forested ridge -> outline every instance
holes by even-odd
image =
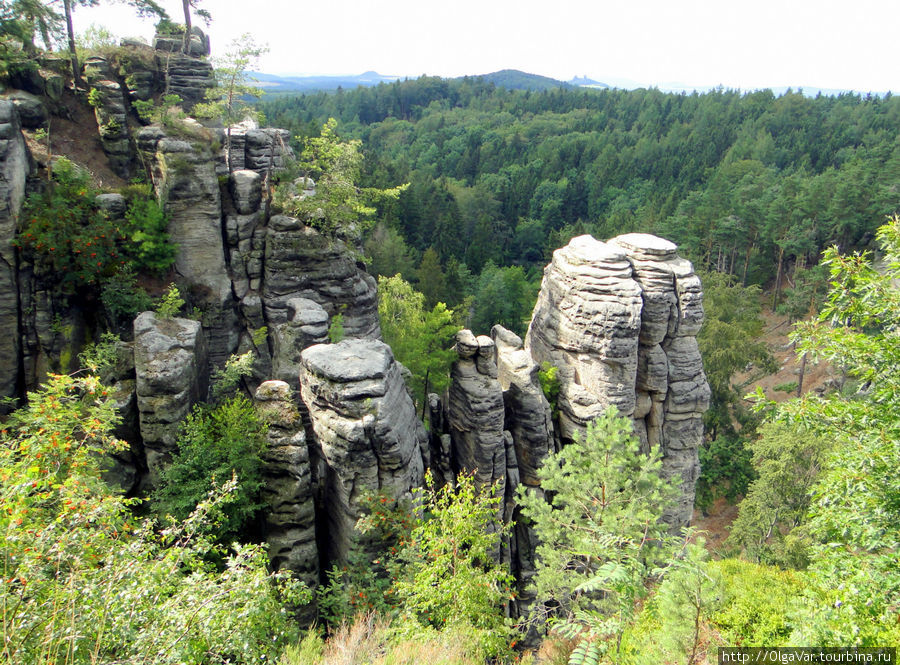
[[[768,90],[748,93],[722,89],[703,94],[670,94],[654,90],[556,90],[537,93],[503,89],[476,77],[452,81],[425,77],[366,89],[264,100],[261,106],[271,124],[290,128],[299,135],[315,134],[326,118],[336,117],[340,135],[362,139],[367,157],[365,175],[371,184],[390,186],[409,181],[410,187],[382,217],[419,253],[433,247],[445,269],[463,263],[476,275],[489,260],[499,265],[539,266],[571,236],[588,231],[600,239],[630,231],[647,231],[675,240],[699,268],[733,273],[744,283],[771,284],[781,267],[815,263],[822,250],[833,243],[847,251],[870,245],[876,227],[900,206],[900,99],[853,95],[809,98],[795,91],[777,97]]]

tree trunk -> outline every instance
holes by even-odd
[[[191,11],[190,0],[182,0],[185,23],[185,31],[183,41],[183,46],[182,50],[185,55],[189,55],[190,51],[191,34],[192,26],[190,9]]]
[[[779,251],[777,272],[774,292],[772,309],[774,312],[777,308],[780,292],[783,264],[784,248],[779,246]]]
[[[808,354],[804,353],[801,358],[801,363],[799,373],[797,393],[797,397],[800,397],[802,394],[803,383],[807,360],[807,355]]]
[[[79,85],[82,85],[82,80],[78,68],[78,63],[75,44],[74,30],[73,26],[71,0],[63,0],[64,10],[66,22],[68,45],[71,62],[74,88],[77,92]]]

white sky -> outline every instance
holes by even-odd
[[[450,77],[512,68],[564,80],[583,75],[611,84],[623,79],[664,87],[669,83],[749,89],[765,87],[798,86],[876,91],[900,91],[900,48],[896,34],[900,21],[900,0],[559,0],[538,2],[534,0],[319,0],[311,3],[294,0],[205,0],[200,4],[214,15],[210,33],[214,55],[223,51],[231,41],[247,31],[271,48],[258,70],[275,74],[358,74],[371,69],[383,74],[416,77],[422,74]],[[77,33],[95,22],[121,35],[152,37],[152,22],[138,22],[126,8],[112,5],[93,9],[78,8],[74,14]],[[180,0],[160,1],[176,21],[181,15]]]

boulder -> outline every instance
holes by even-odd
[[[206,397],[209,378],[207,364],[205,339],[199,322],[181,318],[162,319],[152,312],[144,312],[134,319],[134,354],[137,402],[141,434],[145,446],[150,485],[153,485],[177,448],[177,438],[181,422],[190,411],[192,406]]]
[[[16,108],[21,122],[21,126],[26,128],[33,129],[46,126],[49,119],[49,114],[46,106],[40,97],[25,91],[17,90],[8,93],[4,95],[4,99],[11,101]]]
[[[336,344],[319,344],[302,351],[300,375],[301,397],[309,416],[318,485],[319,503],[323,510],[326,523],[323,533],[327,534],[327,555],[330,560],[345,560],[354,539],[355,523],[360,516],[361,500],[365,494],[383,491],[391,498],[400,499],[422,484],[427,456],[427,437],[402,378],[400,368],[388,346],[377,340],[348,339]]]

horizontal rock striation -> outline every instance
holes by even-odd
[[[591,420],[612,404],[623,414],[634,418],[636,432],[647,450],[658,446],[662,453],[664,475],[680,479],[681,493],[678,503],[664,517],[674,525],[684,525],[690,520],[699,465],[697,451],[702,441],[702,415],[708,407],[710,394],[696,340],[703,318],[701,285],[689,262],[679,257],[675,244],[649,234],[626,234],[604,243],[583,235],[555,252],[551,264],[547,267],[526,343],[535,360],[558,366],[561,386],[559,405],[562,440],[571,440]]]
[[[152,312],[144,312],[134,320],[134,354],[137,401],[140,423],[140,432],[145,446],[150,485],[154,484],[163,468],[170,462],[172,454],[177,449],[177,438],[181,422],[187,415],[193,405],[206,397],[208,385],[208,377],[205,339],[199,323],[188,319],[160,319]]]
[[[328,556],[329,560],[345,560],[354,539],[354,525],[360,516],[361,500],[365,494],[382,490],[395,500],[403,497],[413,488],[422,485],[427,454],[427,437],[403,381],[400,368],[388,346],[377,340],[348,339],[336,344],[319,344],[302,352],[300,377],[301,397],[309,416],[310,432],[318,468],[316,472],[320,504],[324,511]]]

